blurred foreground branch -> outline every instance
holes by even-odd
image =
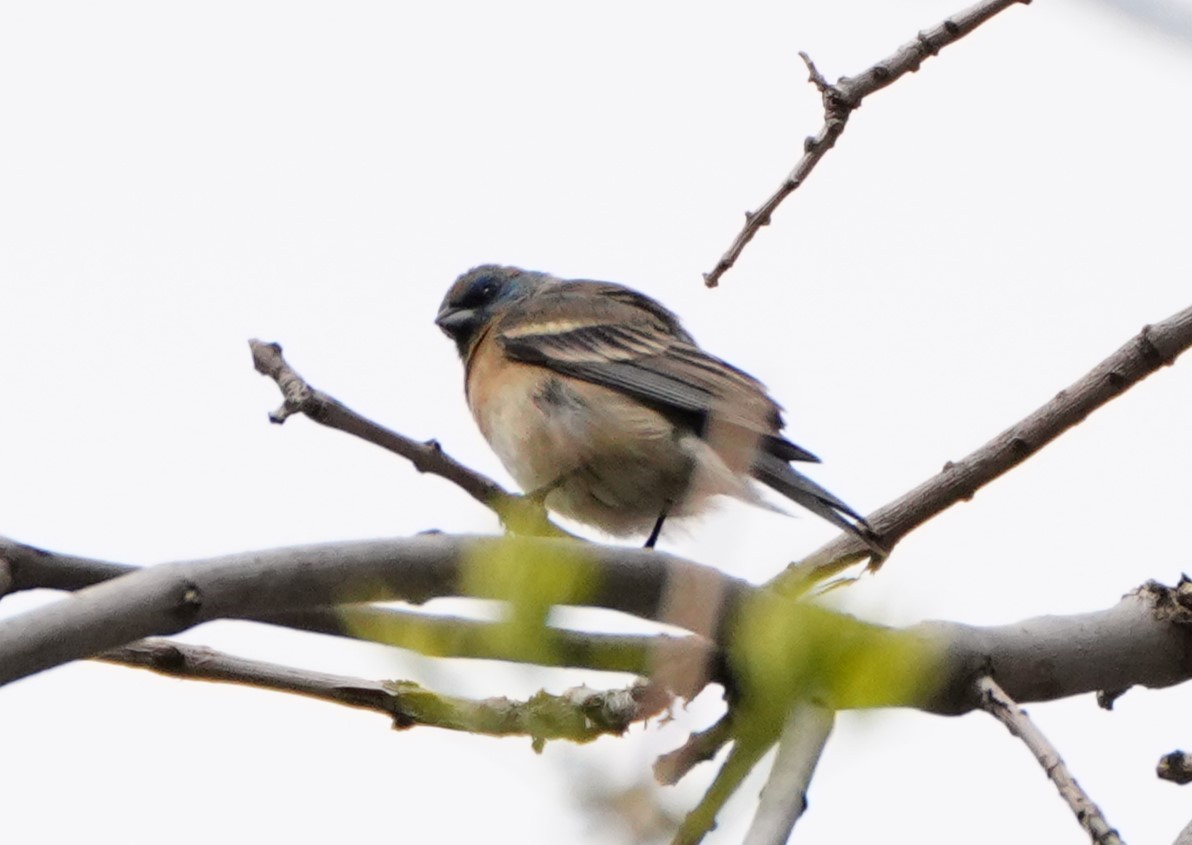
[[[783,845],[788,841],[794,826],[807,807],[806,793],[822,752],[834,726],[835,713],[811,703],[801,702],[793,708],[783,729],[769,778],[761,794],[757,812],[744,841],[744,845]]]

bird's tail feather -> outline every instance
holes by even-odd
[[[875,533],[863,517],[823,487],[797,471],[779,457],[764,451],[759,451],[752,466],[752,473],[757,479],[794,502],[812,512],[841,529],[859,538],[877,554],[884,557],[887,552],[880,543]]]
[[[820,459],[816,455],[780,436],[767,434],[763,436],[761,446],[764,451],[779,458],[784,462],[797,461],[819,463]]]

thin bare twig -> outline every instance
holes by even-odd
[[[279,424],[298,412],[318,423],[353,435],[409,460],[419,472],[435,475],[450,481],[497,515],[506,528],[516,533],[540,536],[567,537],[573,536],[551,522],[541,504],[528,497],[510,493],[494,481],[457,461],[445,453],[436,440],[420,442],[386,428],[362,416],[332,397],[310,386],[284,359],[280,345],[254,339],[249,341],[255,369],[276,382],[284,397],[283,405],[269,415],[270,421]]]
[[[1022,710],[991,677],[984,676],[975,683],[981,699],[982,708],[1001,721],[1012,734],[1022,740],[1033,754],[1085,830],[1096,845],[1123,845],[1119,835],[1108,823],[1100,810],[1074,779],[1056,749]]]
[[[841,78],[836,84],[828,83],[805,52],[799,54],[808,67],[810,80],[821,93],[825,116],[824,124],[816,135],[805,139],[803,155],[777,190],[753,212],[746,212],[745,225],[711,271],[703,275],[707,287],[716,287],[721,277],[736,263],[745,247],[762,228],[770,224],[772,214],[785,199],[799,187],[843,132],[851,113],[858,108],[866,97],[890,85],[909,72],[917,71],[922,62],[963,37],[983,23],[1010,6],[1031,0],[985,0],[950,17],[933,28],[919,33],[893,53],[857,76]]]
[[[1140,333],[1051,400],[967,456],[955,462],[948,462],[940,473],[868,516],[868,520],[884,544],[890,549],[909,532],[957,502],[970,500],[977,490],[1030,457],[1067,430],[1083,421],[1087,416],[1161,368],[1167,366],[1192,345],[1192,306],[1158,323],[1144,327]],[[842,534],[799,562],[793,564],[765,586],[786,593],[800,593],[812,584],[834,575],[869,555],[864,544],[850,535]]]
[[[758,808],[743,845],[785,845],[796,823],[807,807],[806,793],[824,747],[834,726],[834,715],[832,711],[809,702],[800,702],[793,708],[782,733],[769,778],[761,794]]]
[[[672,839],[672,845],[697,845],[716,826],[716,819],[724,805],[740,787],[742,783],[773,743],[756,737],[745,738],[737,737],[724,762],[713,781],[696,806],[686,815]]]
[[[96,660],[143,668],[175,678],[237,684],[262,689],[292,693],[340,705],[383,713],[391,717],[395,728],[407,728],[419,725],[497,736],[531,736],[537,744],[556,738],[585,743],[605,734],[621,735],[631,724],[661,712],[642,708],[638,686],[623,690],[599,691],[580,686],[555,696],[541,691],[523,703],[504,698],[472,700],[438,694],[411,682],[379,682],[307,670],[229,655],[206,647],[149,638],[101,653]]]
[[[711,760],[732,737],[731,718],[727,713],[715,723],[705,730],[691,734],[686,742],[678,748],[659,756],[654,765],[654,777],[662,785],[674,785],[696,766],[701,763]]]

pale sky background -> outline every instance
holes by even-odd
[[[491,261],[634,285],[675,309],[705,346],[760,377],[788,409],[790,437],[825,458],[814,476],[861,510],[875,509],[1016,421],[1137,333],[1192,302],[1188,268],[1192,47],[1107,5],[1051,0],[1014,8],[863,105],[840,143],[714,292],[701,282],[752,208],[780,182],[822,115],[796,51],[808,50],[828,78],[859,71],[953,11],[957,0],[835,0],[831,2],[653,3],[3,3],[0,11],[0,533],[51,549],[140,564],[309,542],[442,531],[494,532],[495,519],[455,488],[371,447],[298,418],[279,429],[266,422],[279,394],[251,368],[246,339],[276,340],[312,383],[378,420],[416,438],[437,437],[455,457],[508,482],[466,412],[456,351],[431,323],[442,294],[458,272]],[[0,689],[0,790],[7,841],[275,841],[624,842],[621,828],[582,811],[579,795],[645,778],[653,757],[714,718],[714,703],[698,702],[672,726],[576,749],[421,730],[389,732],[385,718],[271,693],[176,681],[122,668],[80,664]],[[838,599],[862,617],[902,624],[937,617],[983,625],[1104,608],[1150,577],[1171,583],[1192,566],[1188,548],[1192,359],[1140,385],[1016,471],[910,536],[882,572]],[[983,714],[950,719],[903,712],[841,716],[794,842],[951,841],[1080,843],[1087,840],[1025,749]],[[1088,697],[1029,708],[1110,820],[1131,842],[1169,842],[1192,816],[1192,794],[1153,777],[1159,755],[1192,744],[1192,689],[1129,692],[1109,714]],[[241,624],[217,624],[186,637],[242,654],[362,677],[401,677],[480,697],[626,679],[422,658]],[[758,581],[832,536],[824,523],[732,505],[663,537],[664,548]],[[733,801],[711,843],[738,842],[755,806],[753,786]],[[673,809],[689,808],[713,772],[708,766],[664,798]],[[52,597],[23,595],[0,602],[5,616]]]

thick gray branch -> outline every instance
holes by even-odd
[[[941,646],[945,653],[939,671],[942,684],[918,707],[942,714],[961,714],[981,706],[972,685],[980,676],[989,675],[1017,702],[1053,700],[1105,689],[1121,690],[1136,685],[1159,689],[1192,679],[1192,612],[1188,609],[1183,591],[1151,582],[1130,593],[1110,609],[1071,616],[1041,616],[1010,625],[983,628],[947,622],[925,622],[907,630]]]
[[[0,684],[149,636],[173,633],[220,618],[251,619],[268,613],[373,601],[405,600],[418,602],[437,597],[465,595],[480,598],[503,598],[502,585],[479,577],[464,582],[465,573],[481,572],[502,557],[524,566],[555,566],[574,581],[575,600],[556,596],[556,602],[607,608],[650,619],[666,612],[663,597],[676,583],[713,582],[728,609],[748,586],[695,563],[656,551],[598,546],[554,539],[503,539],[426,535],[405,539],[327,544],[239,554],[201,561],[166,564],[138,570],[80,590],[67,599],[0,621]],[[28,552],[28,547],[0,539],[0,561],[8,561],[14,582],[27,584],[28,574],[11,561]]]
[[[639,675],[652,674],[661,650],[670,655],[681,655],[691,663],[705,663],[713,656],[714,645],[704,637],[686,636],[607,634],[547,626],[542,634],[552,647],[532,653],[519,649],[497,631],[498,623],[440,614],[428,614],[386,606],[356,605],[261,612],[251,615],[252,621],[303,631],[363,640],[414,650],[426,656],[499,660],[548,666],[585,668]],[[43,589],[74,591],[137,571],[140,567],[56,553],[0,538],[0,599],[8,592]]]
[[[483,556],[509,552],[508,540],[422,536],[408,539],[310,546],[151,567],[79,591],[73,597],[0,622],[0,678],[6,681],[149,636],[167,634],[218,618],[255,618],[261,614],[348,602],[461,595],[460,564],[465,556],[487,564]],[[1011,625],[983,628],[948,622],[925,622],[891,634],[920,640],[928,647],[915,653],[937,657],[931,675],[939,681],[935,689],[906,691],[878,700],[825,702],[838,709],[859,706],[910,706],[945,714],[961,714],[980,705],[971,686],[976,678],[990,674],[1018,702],[1049,700],[1105,689],[1121,690],[1136,685],[1163,687],[1192,678],[1192,642],[1189,625],[1192,591],[1150,583],[1128,595],[1112,608],[1087,614],[1039,617]],[[750,589],[746,584],[702,566],[654,551],[599,547],[565,541],[520,539],[514,542],[528,565],[544,568],[573,565],[577,549],[585,554],[585,596],[572,602],[609,608],[651,619],[661,618],[662,597],[686,581],[706,580],[718,584],[727,620]],[[39,566],[47,582],[65,583],[45,564],[54,556],[0,540],[0,562],[8,562],[12,580],[26,589]],[[803,604],[791,601],[790,613],[802,612]],[[483,590],[467,594],[493,597]]]

